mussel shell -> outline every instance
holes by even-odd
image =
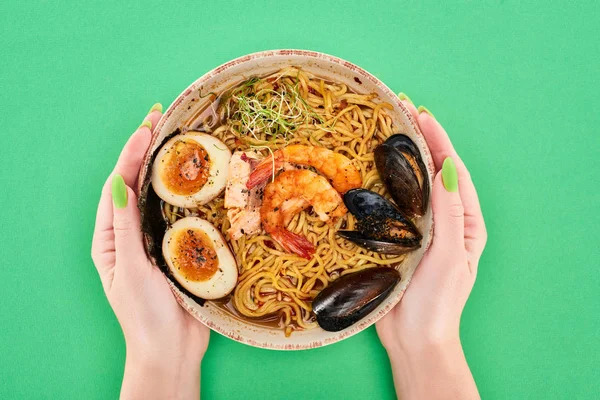
[[[360,189],[352,189],[345,193],[343,197],[345,205],[352,214],[359,220],[374,215],[388,215],[392,218],[395,214],[399,214],[397,208],[389,201],[377,193],[366,189],[358,188]],[[399,218],[406,219],[403,215],[399,215]]]
[[[357,322],[372,311],[388,297],[401,278],[400,273],[392,267],[375,267],[342,276],[324,289],[313,300],[312,307],[318,323],[323,330],[334,332],[342,330]]]
[[[367,236],[358,231],[348,231],[343,230],[336,232],[339,236],[356,244],[368,250],[383,254],[400,255],[413,251],[421,246],[421,241],[418,239],[409,239],[394,242],[374,239]]]
[[[418,215],[421,216],[425,213],[429,197],[429,184],[427,172],[417,148],[408,137],[401,135],[393,135],[387,141],[376,148],[374,154],[376,167],[389,192],[400,209],[411,217]]]
[[[420,153],[418,148],[414,142],[407,136],[403,134],[394,134],[386,139],[385,144],[391,145],[399,150],[404,153],[406,152],[411,154],[416,157],[417,155],[420,160]]]
[[[411,156],[419,170],[414,172],[420,174],[422,194],[422,209],[424,214],[429,200],[429,194],[430,190],[427,169],[423,161],[419,150],[415,143],[407,136],[403,134],[394,134],[384,142],[396,148],[407,157]]]
[[[344,202],[348,209],[357,218],[357,229],[364,235],[372,239],[388,241],[395,241],[407,239],[415,239],[420,240],[422,237],[415,225],[407,218],[389,201],[377,193],[366,189],[353,189],[344,194]]]

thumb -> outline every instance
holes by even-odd
[[[434,243],[451,246],[464,246],[464,208],[458,190],[458,179],[456,167],[452,159],[448,157],[444,160],[442,170],[436,175],[433,186],[432,195],[432,206],[434,221]]]
[[[144,253],[142,238],[142,234],[140,228],[140,215],[137,206],[137,199],[134,191],[124,183],[123,177],[119,174],[115,174],[112,179],[113,217],[113,224],[116,256],[117,260],[127,257],[136,257]]]

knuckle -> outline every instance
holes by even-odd
[[[98,263],[99,253],[100,253],[97,247],[96,243],[93,243],[91,247],[91,257],[95,265],[96,264]]]
[[[450,216],[455,218],[459,218],[464,217],[464,209],[463,205],[459,203],[455,203],[455,204],[450,205],[448,211]]]
[[[115,237],[120,238],[126,238],[130,235],[130,231],[126,229],[120,230],[115,229]]]
[[[473,259],[475,260],[469,260],[468,263],[469,271],[472,277],[473,277],[473,281],[475,281],[477,276],[478,266],[478,259]]]
[[[124,237],[128,236],[131,231],[132,225],[132,221],[126,218],[115,218],[113,223],[115,236]]]

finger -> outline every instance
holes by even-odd
[[[434,222],[434,237],[432,247],[436,251],[445,251],[450,256],[457,251],[464,251],[464,210],[463,206],[456,182],[456,173],[454,169],[454,177],[451,176],[452,171],[440,171],[435,177],[432,192],[432,207]],[[452,166],[446,168],[451,170]]]
[[[140,168],[151,140],[151,131],[152,123],[151,119],[146,119],[140,127],[134,132],[125,145],[117,161],[113,174],[120,174],[123,178],[128,186],[135,188]],[[148,118],[156,119],[157,112],[153,112]]]
[[[416,122],[418,119],[418,113],[417,109],[410,98],[404,93],[400,92],[398,95],[399,98],[405,106],[409,111],[415,120]]]
[[[113,225],[113,206],[110,194],[103,194],[100,199],[97,212],[94,232],[92,242],[92,258],[96,267],[105,290],[109,287],[110,273],[115,264],[114,238]],[[103,188],[103,193],[106,191]]]
[[[151,131],[148,126],[155,126],[158,122],[161,116],[162,106],[157,102],[151,109],[144,122],[131,136],[121,152],[115,168],[105,183],[102,190],[96,221],[95,232],[102,232],[112,228],[112,208],[110,200],[110,183],[114,172],[122,175],[126,183],[132,187],[135,187],[140,166],[151,139]],[[143,124],[147,121],[146,125]]]
[[[452,156],[455,160],[456,152],[451,142],[449,137],[444,129],[434,117],[420,105],[417,119],[420,128],[427,142],[429,148],[432,155],[436,170],[440,170],[446,157]]]
[[[137,206],[137,199],[134,191],[125,184],[124,180],[120,175],[116,174],[113,178],[111,185],[111,189],[113,202],[113,218],[114,240],[117,265],[121,259],[129,259],[137,257],[141,255],[145,255],[140,227],[140,215]]]
[[[423,109],[418,117],[418,121],[432,155],[437,170],[441,169],[443,162],[447,157],[451,157],[456,166],[458,177],[459,192],[463,204],[465,216],[465,247],[472,257],[473,260],[478,260],[485,246],[487,235],[484,221],[476,189],[473,183],[470,175],[465,165],[456,152],[446,132],[438,122],[429,112]]]
[[[151,137],[150,129],[146,126],[140,126],[132,135],[124,147],[120,155],[114,170],[108,178],[103,187],[97,211],[93,243],[93,249],[101,252],[105,251],[100,247],[103,240],[96,240],[96,236],[108,236],[108,231],[112,231],[113,227],[113,208],[111,202],[111,186],[112,176],[116,173],[121,175],[127,184],[132,187],[136,187],[137,176],[146,151],[149,145]],[[147,118],[158,121],[161,114],[157,111],[153,111]]]
[[[470,177],[463,179],[464,183],[460,181],[465,174],[459,173],[459,189],[465,210],[465,247],[469,256],[469,260],[473,265],[476,271],[479,259],[485,247],[487,240],[487,232],[477,193],[474,185]]]
[[[152,129],[154,129],[157,125],[162,115],[162,113],[163,107],[161,103],[155,103],[151,108],[147,115],[146,120],[149,120],[152,124]]]
[[[106,280],[115,263],[115,250],[113,224],[113,206],[111,196],[111,185],[114,170],[105,183],[102,190],[97,212],[93,237],[92,242],[92,257],[100,275],[104,286],[106,287]],[[149,126],[156,126],[161,116],[162,107],[158,102],[151,109],[145,120],[150,122],[148,124],[140,126],[128,141],[122,151],[114,171],[120,171],[127,176],[127,180],[132,181],[134,186],[137,179],[137,174],[145,152],[149,145],[151,135]]]

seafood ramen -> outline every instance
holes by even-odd
[[[208,104],[181,125],[189,128],[170,134],[153,155],[151,185],[145,204],[144,223],[153,242],[152,254],[159,266],[178,287],[200,304],[206,300],[215,302],[235,316],[271,326],[278,325],[287,337],[295,331],[319,328],[331,331],[341,330],[357,322],[380,304],[401,279],[397,269],[407,253],[421,247],[422,235],[414,223],[425,214],[429,199],[428,175],[417,146],[394,125],[391,114],[393,107],[373,94],[360,94],[352,91],[347,85],[322,79],[296,67],[287,67],[267,76],[253,77],[221,93],[202,93]]]

